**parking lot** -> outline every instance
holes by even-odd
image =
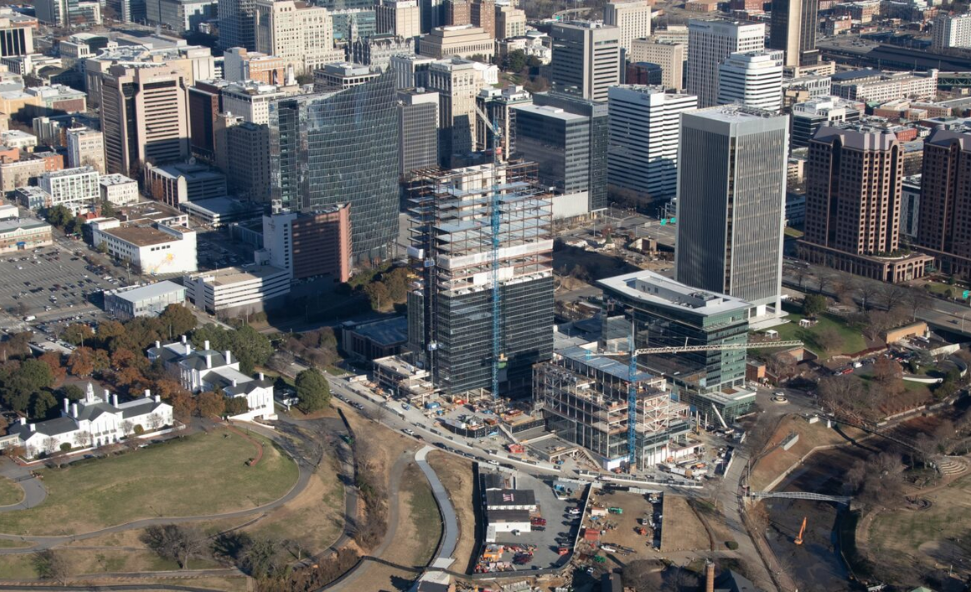
[[[87,269],[87,263],[79,256],[59,247],[46,247],[32,251],[22,251],[7,253],[0,257],[4,272],[4,280],[0,285],[0,300],[16,317],[35,316],[39,322],[71,318],[77,316],[90,317],[100,311],[89,300],[90,293],[121,286],[120,280],[110,281]],[[78,249],[82,250],[85,246],[79,242]]]
[[[252,247],[231,240],[226,234],[216,231],[204,232],[200,231],[197,236],[198,242],[198,265],[200,269],[215,269],[253,263]]]
[[[534,493],[541,516],[547,520],[544,530],[534,530],[516,535],[507,532],[497,533],[496,544],[515,545],[535,545],[532,561],[522,565],[513,565],[517,571],[556,566],[568,560],[570,556],[559,556],[558,549],[562,546],[570,547],[575,539],[580,522],[567,515],[567,508],[577,507],[577,500],[557,500],[550,483],[517,471],[517,489],[531,489]],[[503,557],[504,561],[512,561],[512,554]]]

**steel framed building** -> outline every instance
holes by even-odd
[[[556,352],[553,361],[536,365],[534,371],[534,400],[543,413],[548,429],[562,439],[580,446],[599,458],[603,468],[611,470],[620,466],[629,459],[628,444],[628,393],[630,375],[627,363],[595,354],[579,346]],[[688,405],[674,401],[665,389],[666,382],[663,377],[639,370],[634,379],[637,394],[636,447],[635,455],[640,468],[649,468],[671,456],[672,440],[682,440],[690,430]]]
[[[550,359],[553,347],[552,200],[538,185],[535,163],[515,163],[496,166],[489,164],[448,171],[433,169],[418,171],[409,191],[412,248],[408,250],[421,278],[408,297],[409,345],[430,372],[434,384],[446,394],[484,393],[492,388],[493,338],[499,338],[500,391],[503,396],[519,396],[530,389],[532,364]],[[492,200],[494,191],[499,193],[498,249],[493,260]],[[493,288],[494,277],[500,282],[500,312],[497,333],[494,337]]]

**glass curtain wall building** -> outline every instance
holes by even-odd
[[[313,94],[278,100],[270,106],[270,148],[275,157],[271,166],[272,198],[275,206],[302,211],[312,211],[342,203],[351,203],[352,249],[355,263],[383,260],[393,257],[393,246],[398,233],[398,154],[396,150],[399,132],[392,74],[385,73],[372,81],[340,91]]]

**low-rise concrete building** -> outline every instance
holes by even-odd
[[[253,264],[239,267],[231,267],[186,275],[183,280],[186,290],[187,298],[197,307],[213,314],[231,316],[262,311],[282,304],[290,290],[290,278],[287,270],[268,265]]]
[[[136,181],[120,174],[110,174],[101,176],[98,181],[101,200],[109,202],[115,205],[126,205],[139,202],[139,194],[138,185]]]
[[[119,260],[127,261],[143,273],[150,274],[175,274],[195,272],[197,268],[196,232],[184,226],[173,226],[157,223],[145,226],[133,225],[122,225],[120,221],[114,218],[105,218],[89,222],[92,228],[93,246],[98,249],[104,243],[107,254]]]
[[[120,319],[129,319],[140,316],[156,316],[160,314],[171,304],[184,304],[186,292],[185,287],[170,281],[162,281],[157,283],[141,286],[130,286],[104,292],[104,307],[106,312]]]

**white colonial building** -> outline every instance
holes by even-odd
[[[230,418],[249,422],[256,419],[276,419],[273,398],[273,382],[265,379],[262,372],[255,379],[239,371],[239,360],[234,359],[229,350],[221,352],[210,350],[208,340],[202,350],[195,350],[184,335],[181,341],[163,345],[159,342],[147,352],[150,362],[161,360],[166,367],[177,369],[182,387],[195,393],[220,389],[230,398],[245,397],[249,411]]]
[[[91,448],[113,443],[141,431],[151,432],[174,423],[172,406],[161,402],[159,395],[153,397],[147,389],[143,397],[119,404],[117,395],[110,395],[106,389],[102,397],[95,395],[93,383],[88,383],[85,398],[73,403],[66,397],[60,418],[29,424],[24,417],[9,429],[9,434],[19,437],[18,445],[24,448],[26,458],[33,458],[41,454],[51,454],[60,450],[63,444],[68,444],[72,448]]]

